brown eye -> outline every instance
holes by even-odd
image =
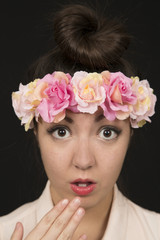
[[[63,139],[64,139],[70,136],[70,134],[69,130],[65,129],[67,128],[61,127],[56,129],[55,129],[52,134],[54,138]]]
[[[107,129],[103,131],[103,132],[104,137],[108,138],[106,137],[111,137],[112,133],[112,130],[108,129]]]
[[[116,130],[108,128],[103,128],[100,132],[99,134],[100,138],[104,139],[105,140],[111,140],[115,139],[118,135],[118,132]]]
[[[64,129],[59,129],[57,133],[60,137],[64,137],[66,134],[66,130]]]

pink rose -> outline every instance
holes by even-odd
[[[56,72],[52,74],[48,74],[37,83],[38,84],[42,83],[43,82],[47,82],[49,87],[45,89],[44,93],[46,96],[46,98],[43,98],[36,110],[40,115],[43,119],[44,121],[49,122],[53,122],[54,120],[57,122],[65,117],[65,109],[70,107],[72,109],[73,107],[73,111],[76,111],[76,102],[74,96],[73,91],[71,91],[71,87],[69,82],[70,78],[63,75],[65,74],[60,74],[58,71],[58,75]],[[60,116],[60,117],[58,121],[58,116]]]
[[[132,79],[127,77],[122,73],[121,72],[118,72],[114,73],[110,73],[110,79],[107,84],[105,84],[106,95],[106,99],[104,103],[100,106],[103,108],[105,117],[109,120],[112,121],[116,118],[120,120],[123,120],[129,117],[129,115],[132,109],[131,105],[135,104],[137,100],[137,98],[132,89]],[[103,72],[103,76],[104,78],[104,74]],[[107,72],[107,76],[108,78],[108,74]]]

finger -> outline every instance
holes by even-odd
[[[71,201],[62,213],[63,214],[60,214],[54,222],[51,227],[47,233],[43,238],[43,240],[50,240],[57,239],[60,234],[61,234],[68,223],[79,207],[81,203],[81,200],[78,196]],[[79,224],[77,221],[77,225]]]
[[[87,234],[86,236],[85,234],[81,236],[78,240],[86,240],[87,238]]]
[[[14,231],[11,237],[11,240],[22,240],[23,234],[23,227],[22,223],[18,222],[15,227]]]
[[[65,200],[60,201],[55,207],[46,214],[38,224],[31,232],[27,237],[26,240],[39,239],[41,239],[48,231],[57,217],[60,215],[67,205],[69,201],[67,199],[63,199]]]
[[[73,216],[66,227],[62,233],[58,238],[58,240],[71,239],[75,231],[79,224],[85,213],[85,210],[83,208],[79,208]],[[85,238],[86,240],[85,235],[84,235],[79,238],[84,240]]]

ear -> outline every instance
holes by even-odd
[[[33,132],[36,138],[37,138],[38,132],[38,123],[41,122],[41,121],[40,117],[37,122],[34,117],[33,121],[34,125]]]
[[[37,125],[35,126],[34,127],[33,132],[33,136],[35,139],[35,141],[39,149],[39,145],[38,134],[38,129]]]
[[[34,128],[33,132],[36,138],[37,138],[37,127],[34,127]]]
[[[134,131],[132,127],[131,130],[131,138],[134,134]]]
[[[38,143],[38,123],[34,118],[34,124],[33,133]]]

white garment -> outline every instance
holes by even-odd
[[[107,227],[104,235],[102,240],[160,240],[160,214],[144,209],[135,204],[129,200],[125,196],[124,197],[115,184],[114,191],[114,196],[109,219]],[[6,216],[0,217],[0,240],[9,240],[12,234],[15,227],[16,222],[22,222],[24,229],[24,237],[30,232],[41,219],[53,206],[53,205],[50,193],[50,182],[48,181],[46,186],[42,194],[39,199],[35,200],[34,202],[28,203],[22,206]]]

